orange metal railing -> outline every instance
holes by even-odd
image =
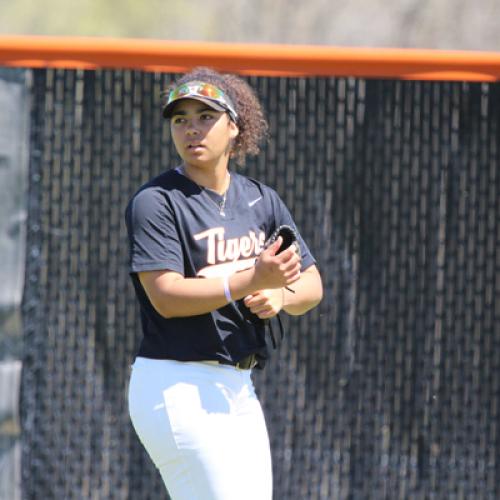
[[[198,65],[210,66],[219,70],[258,75],[295,76],[305,75],[324,76],[343,76],[422,80],[455,80],[492,82],[500,80],[500,52],[481,52],[404,49],[346,48],[318,46],[195,42],[69,37],[11,36],[0,36],[0,65],[22,67],[40,67],[82,69],[109,68],[138,69],[146,71],[181,72]]]

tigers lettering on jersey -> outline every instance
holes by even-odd
[[[209,265],[198,271],[197,275],[205,277],[216,276],[224,276],[250,267],[254,265],[255,259],[262,251],[265,241],[265,234],[262,230],[257,234],[251,230],[245,235],[235,238],[224,238],[225,232],[224,227],[215,227],[194,235],[194,239],[198,241],[206,239],[207,245],[206,262]]]
[[[241,257],[247,258],[251,256],[256,256],[260,254],[263,248],[265,241],[265,233],[261,230],[258,235],[253,231],[249,231],[248,235],[244,235],[239,238],[232,238],[224,239],[225,229],[222,227],[216,227],[204,231],[193,236],[195,240],[207,239],[207,264],[213,264],[237,260]]]

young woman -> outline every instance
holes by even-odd
[[[230,159],[242,163],[247,154],[256,154],[268,128],[259,101],[243,79],[204,68],[198,68],[178,80],[170,90],[162,115],[170,121],[171,136],[181,160],[179,165],[163,173],[140,188],[127,206],[126,219],[130,245],[130,273],[140,307],[143,337],[132,371],[129,390],[129,407],[131,419],[138,436],[158,469],[172,500],[269,500],[272,496],[271,458],[265,420],[250,377],[252,367],[262,367],[267,356],[265,321],[283,311],[293,315],[303,314],[318,304],[322,296],[322,284],[314,259],[299,234],[299,252],[293,246],[279,253],[281,238],[269,246],[263,245],[278,226],[286,224],[296,228],[291,215],[275,191],[259,182],[229,170]]]

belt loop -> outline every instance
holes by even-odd
[[[252,355],[247,356],[237,363],[236,363],[235,367],[238,369],[245,370],[251,369],[255,367],[257,363],[255,354],[250,354]]]

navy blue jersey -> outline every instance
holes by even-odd
[[[189,317],[164,319],[152,306],[137,276],[138,271],[171,270],[190,278],[222,277],[253,266],[266,240],[280,224],[287,224],[296,227],[288,210],[276,192],[264,184],[233,172],[225,198],[209,189],[201,187],[182,174],[178,169],[172,169],[158,176],[140,188],[130,201],[126,210],[126,220],[130,249],[130,274],[140,306],[143,336],[138,355],[149,358],[188,361],[215,360],[234,363],[253,352],[265,359],[266,347],[263,322],[247,322],[230,304],[210,313]],[[303,270],[316,262],[299,234]],[[237,307],[246,309],[241,300]]]

